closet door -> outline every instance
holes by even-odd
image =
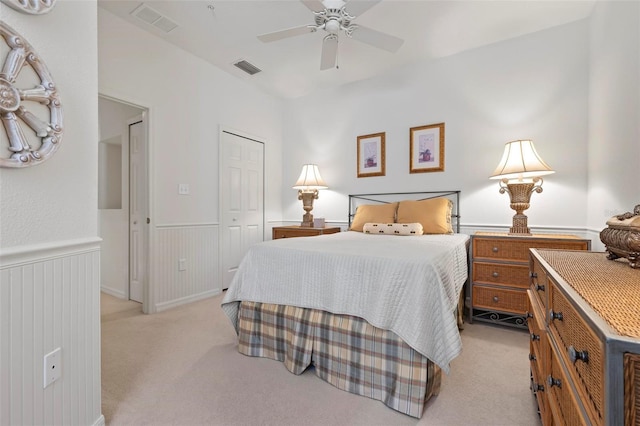
[[[221,222],[221,243],[220,248],[222,279],[222,288],[227,289],[245,253],[251,245],[264,240],[264,143],[223,130],[221,140],[220,170]]]

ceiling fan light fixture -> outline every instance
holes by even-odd
[[[337,34],[339,31],[341,26],[340,22],[336,19],[331,19],[326,22],[325,26],[325,30],[331,34]]]
[[[347,12],[347,0],[300,0],[305,6],[313,12],[315,24],[301,26],[259,35],[258,39],[264,42],[271,42],[291,37],[315,32],[323,29],[327,34],[323,40],[320,69],[325,70],[333,67],[337,68],[338,37],[342,30],[346,36],[363,43],[394,53],[398,50],[403,43],[402,39],[373,29],[352,23],[355,18],[381,1],[382,0],[373,0],[349,2],[348,6],[354,14]]]

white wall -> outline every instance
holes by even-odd
[[[590,122],[588,142],[589,164],[588,226],[594,236],[594,248],[603,249],[598,234],[611,216],[631,211],[635,205],[640,204],[640,97],[640,2],[599,2],[595,8],[591,18],[590,35],[591,58],[589,66],[590,78],[589,118]]]
[[[293,184],[303,162],[316,162],[330,189],[321,192],[313,212],[315,216],[334,221],[347,221],[347,193],[462,189],[462,224],[469,226],[510,226],[513,212],[509,207],[509,196],[498,194],[498,182],[488,179],[500,160],[505,142],[516,139],[532,138],[541,157],[557,172],[545,178],[543,194],[532,194],[531,208],[526,212],[531,228],[584,229],[586,223],[588,84],[588,21],[580,21],[436,60],[424,61],[376,78],[308,96],[288,102],[284,152],[288,153],[283,162],[283,204],[285,220],[299,220],[302,212],[294,190],[286,190],[288,183]],[[445,122],[445,172],[409,174],[409,128],[439,122]],[[356,178],[356,136],[386,131],[386,177]]]
[[[97,95],[96,1],[72,1],[60,0],[50,13],[40,16],[26,15],[2,5],[2,20],[23,36],[34,48],[48,67],[57,86],[64,111],[64,135],[59,150],[42,164],[24,169],[0,169],[0,376],[0,425],[31,424],[103,424],[100,402],[99,243],[97,236],[97,144],[98,134]],[[62,378],[43,390],[43,357],[57,347],[62,351]],[[7,147],[6,136],[1,132],[0,146]]]
[[[212,253],[216,250],[219,220],[218,203],[218,156],[220,127],[236,129],[266,141],[265,153],[266,167],[265,209],[267,220],[279,220],[281,216],[281,169],[283,128],[282,101],[252,88],[245,82],[214,67],[200,59],[137,28],[107,11],[98,9],[99,92],[149,108],[151,171],[151,286],[151,310],[219,292],[221,288],[216,279],[217,259],[186,259],[194,273],[181,274],[178,281],[159,269],[163,265],[174,265],[177,272],[178,260],[170,248],[162,245],[167,241],[177,241],[197,253]],[[191,229],[195,226],[204,228],[212,238],[193,240]],[[177,189],[180,183],[190,184],[190,196],[179,196]],[[206,246],[193,247],[197,243]]]

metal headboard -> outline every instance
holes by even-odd
[[[368,203],[383,204],[410,199],[420,201],[433,198],[444,197],[448,198],[453,201],[452,212],[452,225],[456,233],[460,233],[460,207],[459,203],[461,190],[452,190],[450,191],[431,191],[409,192],[383,193],[357,194],[349,194],[349,209],[348,216],[349,228],[351,227],[351,223],[356,210],[359,205]]]

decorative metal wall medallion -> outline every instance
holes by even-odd
[[[53,155],[60,145],[63,133],[63,110],[57,94],[55,84],[48,69],[28,42],[5,23],[0,20],[0,34],[10,49],[5,57],[0,73],[0,116],[5,132],[0,135],[0,167],[26,167],[39,164]],[[19,88],[18,86],[31,88]]]
[[[55,6],[56,0],[0,0],[3,3],[21,12],[31,14],[45,14],[49,12]]]

